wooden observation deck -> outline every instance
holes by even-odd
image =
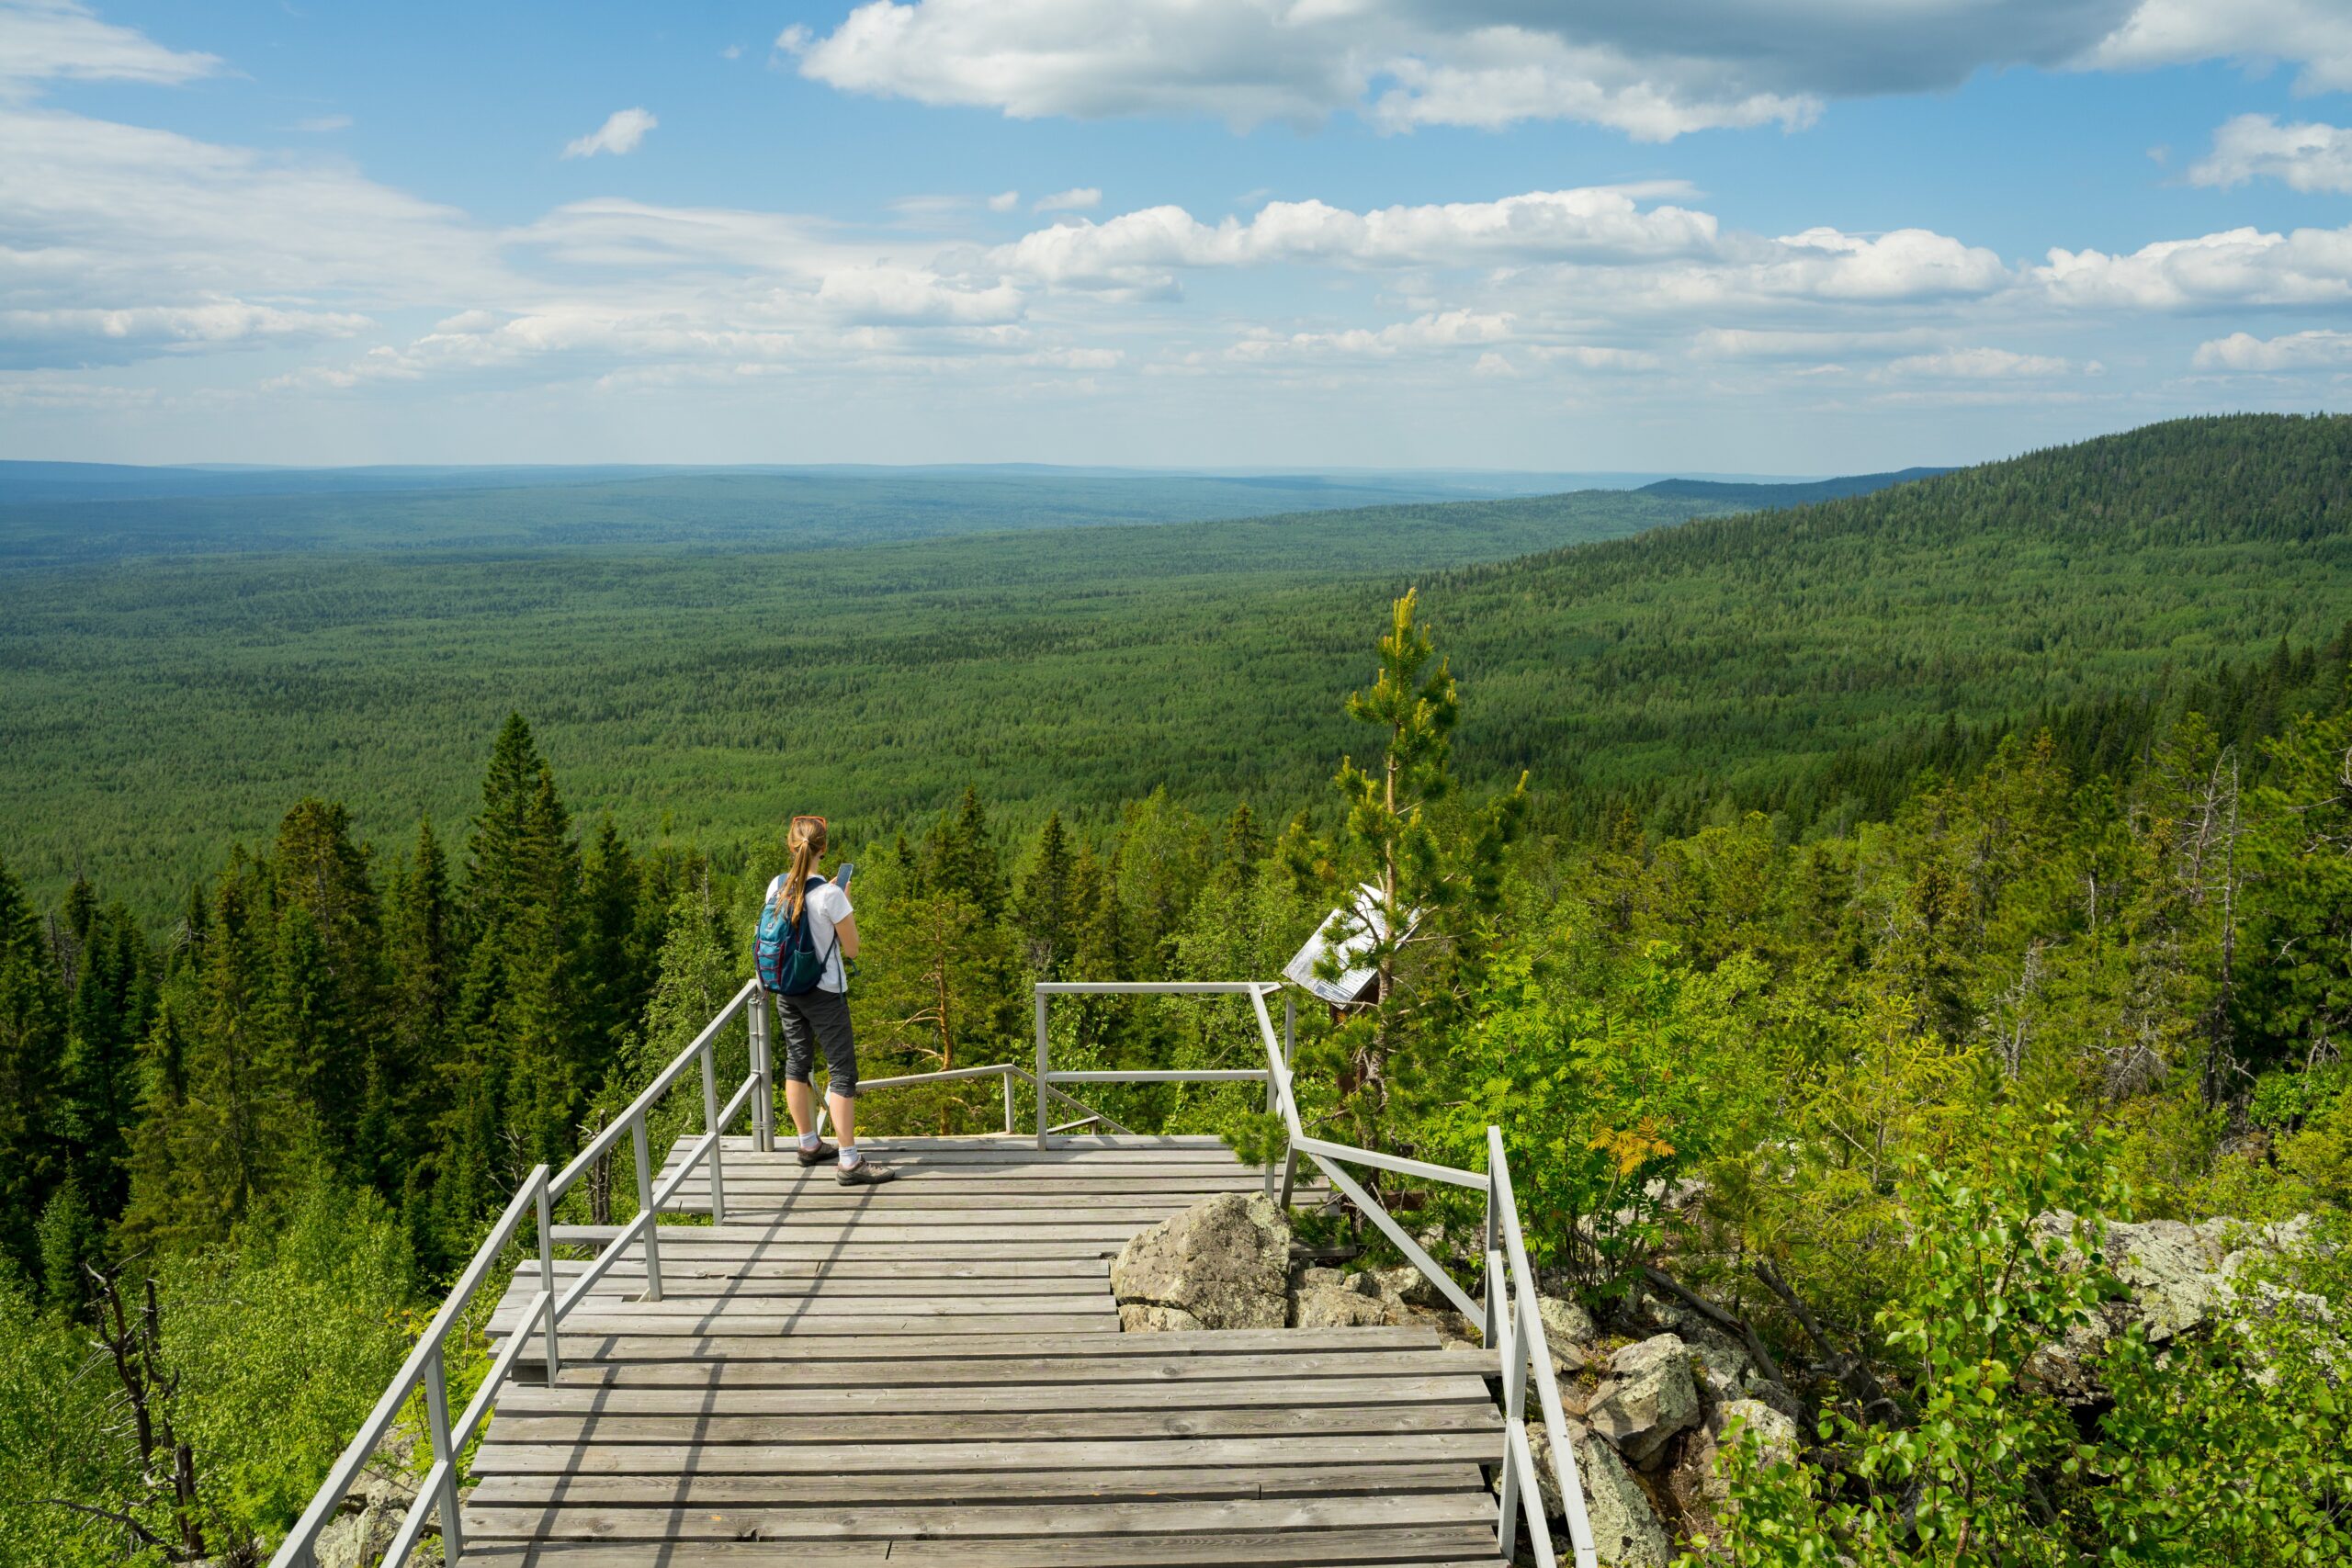
[[[773,1134],[767,1008],[751,985],[564,1172],[533,1171],[272,1565],[299,1568],[375,1447],[420,1392],[435,1461],[384,1562],[399,1568],[432,1518],[460,1563],[504,1568],[661,1568],[912,1562],[969,1568],[1378,1568],[1501,1563],[1536,1477],[1526,1422],[1548,1425],[1578,1568],[1595,1561],[1498,1137],[1490,1134],[1489,1171],[1474,1173],[1323,1142],[1303,1133],[1290,1089],[1287,1012],[1279,1036],[1266,1007],[1275,985],[1039,987],[1037,1061],[868,1082],[860,1093],[939,1078],[1003,1078],[1003,1134],[860,1141],[900,1177],[881,1188],[841,1188],[829,1164],[807,1170]],[[1125,1333],[1109,1287],[1110,1261],[1134,1235],[1212,1194],[1262,1190],[1292,1202],[1312,1179],[1347,1198],[1486,1333],[1487,1350],[1442,1349],[1433,1331],[1390,1327]],[[1267,1051],[1265,1067],[1175,1072],[1054,1072],[1047,1059],[1046,1004],[1053,992],[1169,990],[1249,998]],[[1216,1138],[1136,1136],[1096,1112],[1050,1126],[1068,1083],[1136,1081],[1259,1081],[1291,1133],[1288,1155],[1270,1170],[1243,1167]],[[1489,1207],[1483,1301],[1466,1292],[1344,1170],[1349,1163],[1486,1190]],[[496,1358],[469,1406],[452,1419],[445,1361],[450,1332],[530,1226],[538,1256],[514,1269],[489,1323]],[[626,1136],[637,1159],[638,1216],[619,1226],[555,1224],[556,1204]],[[648,1120],[699,1063],[703,1127],[650,1167]],[[747,1030],[751,1074],[722,1108],[715,1066],[722,1032],[738,1019]],[[1539,1511],[1525,1520],[1535,1562],[1553,1568],[1553,1545]],[[1037,1126],[1014,1136],[1016,1088],[1026,1083]],[[655,1215],[701,1215],[704,1224],[653,1224]]]

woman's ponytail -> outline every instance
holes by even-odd
[[[796,817],[792,822],[787,840],[790,852],[790,865],[780,894],[787,917],[796,921],[802,918],[808,880],[827,848],[827,829],[824,818],[816,817]]]

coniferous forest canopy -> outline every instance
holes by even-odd
[[[1750,1322],[1807,1402],[1806,1454],[1742,1471],[1724,1551],[1736,1562],[2330,1562],[2352,1552],[2352,1478],[2341,1379],[2352,1361],[2352,419],[2189,420],[1808,506],[1733,515],[1688,497],[1625,492],[848,542],[619,525],[572,548],[541,513],[492,547],[458,531],[178,546],[130,500],[112,526],[152,542],[78,555],[65,521],[6,522],[0,1034],[0,1565],[234,1558],[284,1531],[524,1171],[576,1152],[732,993],[788,813],[823,810],[855,859],[865,960],[851,994],[868,1076],[1019,1059],[1034,980],[1270,976],[1388,846],[1410,843],[1408,893],[1432,919],[1375,1019],[1307,1022],[1299,1061],[1306,1108],[1351,1140],[1469,1166],[1502,1125],[1538,1259],[1606,1324],[1661,1273]],[[2061,1269],[2043,1217],[2273,1225],[2229,1334],[2108,1345],[2098,1404],[2064,1405],[2027,1364],[2121,1289],[2100,1267]],[[1091,998],[1055,1013],[1057,1065],[1246,1066],[1255,1036],[1225,1003]],[[159,1325],[145,1354],[194,1489],[156,1488],[91,1338],[113,1331],[107,1291]],[[1107,1088],[1094,1102],[1131,1127],[1222,1134],[1254,1155],[1269,1134],[1240,1087]],[[1001,1114],[993,1083],[876,1096],[873,1131],[984,1131]],[[1348,713],[1381,660],[1430,704],[1393,728]],[[1419,818],[1387,813],[1356,773],[1411,741]],[[629,1216],[627,1168],[567,1199],[576,1221]]]
[[[1099,829],[1117,802],[1162,787],[1204,810],[1235,796],[1287,803],[1316,788],[1345,730],[1329,695],[1357,677],[1362,627],[1414,581],[1474,694],[1461,765],[1487,784],[1532,767],[1546,787],[1589,800],[1631,792],[1653,826],[1690,826],[1725,797],[1814,815],[1886,807],[1844,754],[1917,742],[1921,724],[2012,725],[2042,709],[2157,694],[2165,682],[2329,637],[2352,614],[2344,559],[2345,423],[2271,418],[2184,422],[1829,503],[1655,533],[1722,502],[1628,491],[1181,524],[954,536],[937,497],[875,545],[843,546],[843,526],[888,510],[890,494],[786,508],[752,479],[640,481],[568,491],[220,502],[110,502],[9,509],[0,583],[0,785],[14,804],[10,857],[46,899],[84,870],[152,916],[304,793],[342,800],[374,839],[468,812],[482,742],[510,709],[527,714],[582,805],[638,836],[673,831],[711,846],[763,831],[785,792],[826,800],[853,836],[913,829],[971,783],[1026,828],[1057,808]],[[79,537],[118,541],[105,559],[77,559],[55,543]],[[1001,529],[1017,506],[993,497],[979,513]],[[782,513],[781,540],[759,549],[761,521]]]

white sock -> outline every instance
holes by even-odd
[[[844,1168],[853,1168],[863,1162],[864,1156],[862,1151],[853,1147],[843,1147],[839,1150],[839,1165]]]
[[[820,1146],[821,1135],[814,1133],[799,1135],[799,1148],[805,1152],[813,1152]]]

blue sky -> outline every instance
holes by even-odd
[[[2352,375],[2352,6],[2327,0],[930,0],[781,6],[134,5],[0,0],[0,457],[138,461],[988,461],[1826,472],[1975,459],[2189,412],[2345,407]]]

